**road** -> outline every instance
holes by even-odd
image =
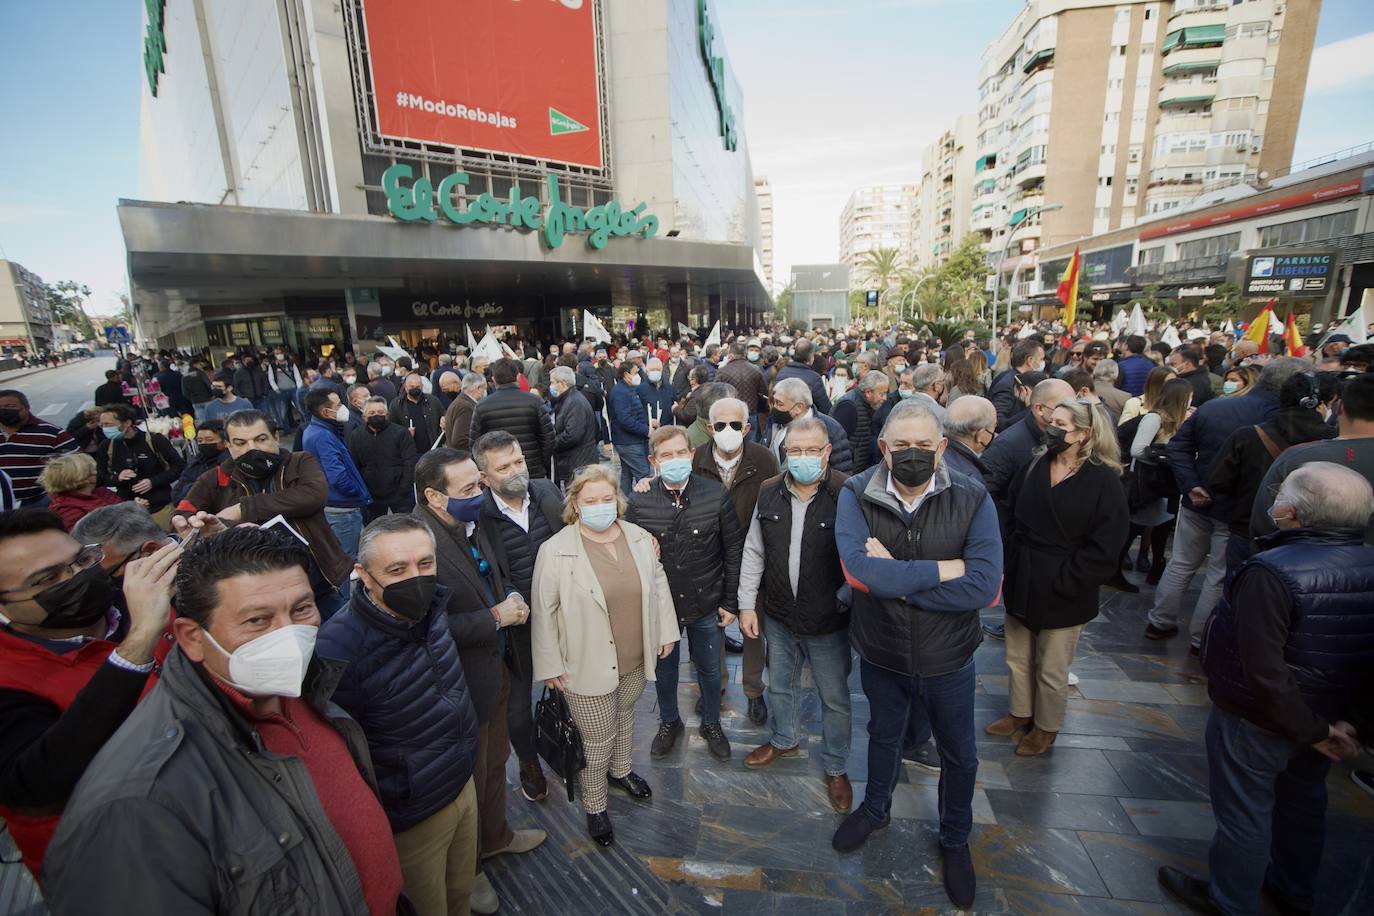
[[[0,387],[20,390],[28,397],[32,414],[63,428],[80,409],[92,404],[95,389],[105,382],[105,372],[114,369],[116,361],[112,353],[103,350],[100,355],[10,380],[0,379]]]

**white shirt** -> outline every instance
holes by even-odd
[[[926,498],[931,495],[935,488],[933,478],[927,485],[924,491],[917,496],[915,500],[909,503],[900,494],[897,489],[890,473],[889,472],[885,490],[894,497],[908,514],[914,515]]]
[[[531,502],[528,491],[517,508],[511,508],[500,495],[493,494],[497,505],[501,512],[517,524],[523,530],[528,534],[529,528],[529,510]]]

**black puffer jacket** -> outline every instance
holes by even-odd
[[[497,388],[480,401],[474,411],[470,431],[470,440],[475,443],[486,431],[501,430],[511,433],[519,440],[531,478],[541,479],[549,477],[549,465],[553,452],[554,432],[549,413],[540,397],[521,390],[516,383]]]
[[[684,489],[675,493],[668,490],[661,478],[654,479],[646,493],[632,493],[626,519],[648,530],[660,542],[662,563],[672,591],[679,623],[696,621],[722,607],[733,614],[738,612],[738,587],[744,535],[728,491],[718,482],[693,473]]]
[[[579,390],[572,390],[565,393],[554,402],[554,461],[556,470],[555,481],[561,484],[570,479],[579,468],[597,463],[599,459],[598,445],[599,433],[596,414],[586,396]]]
[[[504,548],[508,574],[508,585],[520,592],[527,602],[531,601],[532,578],[538,550],[547,539],[565,526],[562,520],[563,498],[555,485],[548,480],[533,480],[529,481],[529,523],[527,532],[501,510],[491,489],[485,490],[481,524],[482,528],[501,542]]]
[[[414,489],[414,470],[417,459],[416,444],[408,429],[389,421],[381,431],[375,431],[364,425],[348,434],[348,449],[375,503],[386,503],[404,496]]]

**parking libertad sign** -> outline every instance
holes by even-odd
[[[436,143],[596,168],[603,167],[598,44],[593,0],[367,0],[363,12],[367,59],[374,93],[378,133],[387,138]]]
[[[1328,250],[1293,252],[1270,251],[1256,252],[1247,258],[1242,292],[1243,296],[1318,297],[1326,295],[1335,260],[1335,252]]]
[[[556,174],[547,174],[549,206],[542,208],[539,197],[520,197],[518,187],[511,186],[508,198],[498,198],[488,193],[479,194],[466,208],[460,208],[454,200],[454,190],[469,183],[469,176],[463,172],[455,172],[442,179],[436,189],[428,178],[419,178],[407,187],[400,183],[413,177],[413,171],[409,165],[395,164],[383,172],[382,183],[390,214],[404,221],[435,221],[441,216],[457,225],[510,225],[518,229],[541,230],[549,248],[559,248],[567,233],[586,234],[589,247],[599,250],[604,248],[610,238],[636,236],[647,239],[656,235],[659,223],[657,216],[644,212],[646,203],[627,210],[617,200],[585,210],[562,201]]]

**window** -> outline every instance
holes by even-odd
[[[1242,23],[1239,27],[1239,36],[1243,38],[1261,36],[1267,34],[1270,25],[1267,21],[1256,21],[1254,22]]]
[[[1181,243],[1178,247],[1178,259],[1183,260],[1229,254],[1239,250],[1241,232],[1234,232]]]
[[[1119,89],[1123,88],[1123,79],[1109,79],[1107,86],[1108,89]]]
[[[1140,53],[1143,56],[1149,56],[1154,54],[1155,46],[1153,42],[1141,44]]]
[[[1137,163],[1140,161],[1142,148],[1140,144],[1132,144],[1128,150],[1128,163]]]
[[[1105,156],[1115,156],[1117,147],[1114,143],[1109,145],[1103,145],[1101,148],[1101,154]]]
[[[1125,193],[1129,196],[1133,196],[1137,194],[1138,188],[1138,178],[1126,178],[1126,188]]]
[[[1098,183],[1098,187],[1110,187],[1113,183],[1113,176],[1107,175],[1109,176],[1099,176]]]
[[[1264,247],[1285,246],[1324,240],[1354,234],[1357,210],[1352,210],[1264,227],[1260,228],[1260,245]]]
[[[1119,45],[1115,47],[1115,51],[1117,56],[1125,56],[1127,49],[1127,45]]]
[[[1164,247],[1163,245],[1152,248],[1143,249],[1138,252],[1137,259],[1137,265],[1145,265],[1162,263],[1163,259]]]
[[[1274,79],[1275,71],[1275,66],[1271,65],[1263,67],[1262,74],[1262,79],[1266,80],[1266,81]]]
[[[1144,12],[1144,20],[1148,21],[1152,19],[1152,14],[1153,10],[1147,7]]]
[[[1120,22],[1127,22],[1130,18],[1130,8],[1118,8],[1115,12],[1115,21]]]
[[[1110,207],[1099,207],[1094,209],[1094,219],[1107,219],[1110,215]]]
[[[1105,123],[1118,123],[1120,113],[1115,111],[1105,113],[1104,119]]]

